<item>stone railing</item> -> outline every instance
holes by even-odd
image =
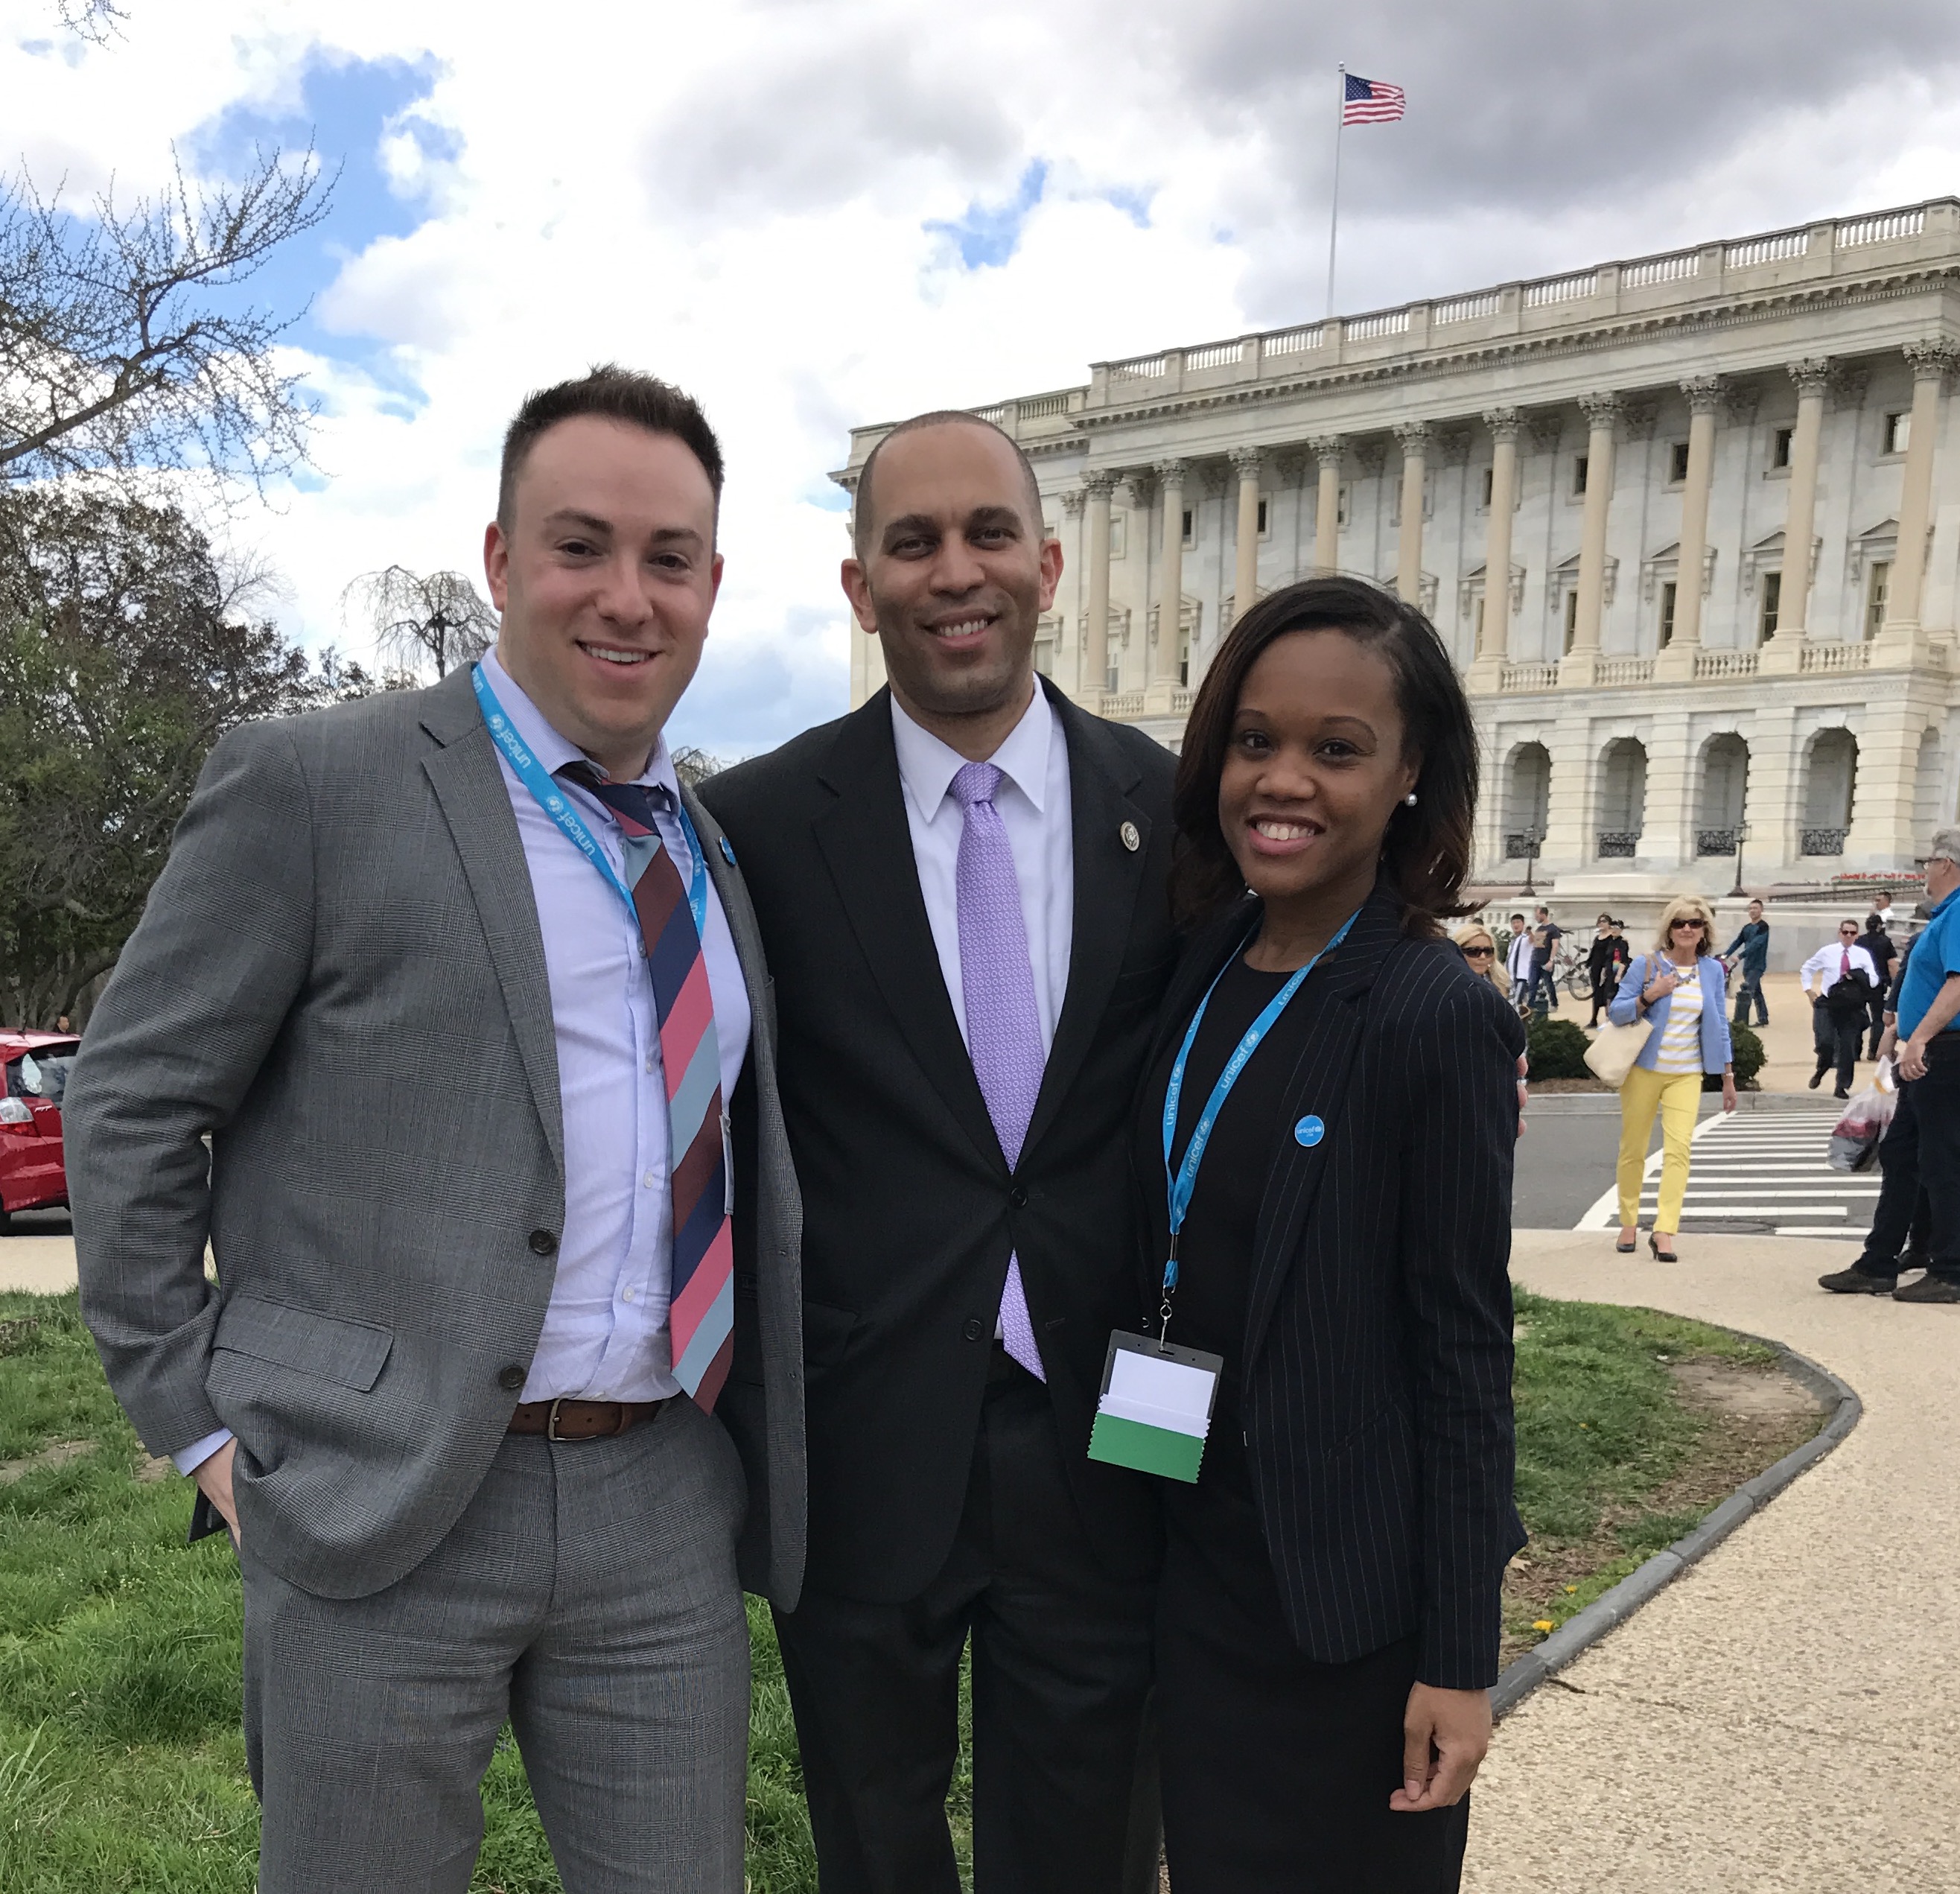
[[[1341,326],[1345,339],[1359,341],[1406,333],[1411,326],[1411,310],[1405,307],[1344,320]]]
[[[1872,215],[1841,221],[1836,227],[1834,239],[1838,247],[1843,248],[1919,236],[1923,231],[1925,213],[1923,206],[1911,209]]]
[[[1175,715],[1188,715],[1197,696],[1196,688],[1180,686],[1174,688],[1171,693],[1170,703],[1172,713]]]
[[[1316,324],[1282,331],[1264,337],[1262,354],[1268,358],[1320,349],[1326,341],[1325,324]]]
[[[1809,231],[1806,229],[1775,234],[1726,245],[1723,253],[1724,268],[1748,268],[1806,255],[1809,244]]]
[[[1118,720],[1140,717],[1144,713],[1145,694],[1142,690],[1125,692],[1106,692],[1101,693],[1097,706],[1099,714],[1106,718]]]
[[[1499,691],[1507,693],[1542,691],[1556,687],[1559,668],[1556,661],[1508,663],[1501,667],[1499,679]]]
[[[1187,371],[1198,371],[1235,364],[1244,358],[1247,345],[1242,340],[1188,350],[1185,352],[1185,365]]]
[[[1500,291],[1488,291],[1437,301],[1433,307],[1432,322],[1438,326],[1496,316],[1501,311],[1502,298]]]
[[[1759,669],[1760,652],[1755,650],[1702,650],[1696,654],[1693,676],[1698,680],[1755,676]]]
[[[1526,307],[1535,307],[1592,297],[1598,291],[1598,271],[1595,269],[1533,282],[1524,285],[1523,300]]]
[[[1653,657],[1620,657],[1599,660],[1596,665],[1594,680],[1597,685],[1619,686],[1643,684],[1652,681],[1656,663]]]
[[[1628,264],[1622,267],[1620,280],[1622,288],[1640,288],[1694,277],[1700,273],[1701,252],[1691,250]]]
[[[1845,642],[1806,642],[1801,649],[1799,668],[1802,673],[1833,673],[1869,669],[1871,650],[1869,644]]]

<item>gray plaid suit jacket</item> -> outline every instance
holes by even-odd
[[[542,938],[517,825],[466,671],[435,686],[234,731],[213,750],[147,908],[88,1027],[64,1114],[82,1303],[114,1390],[150,1450],[167,1454],[227,1425],[239,1440],[234,1484],[243,1536],[274,1571],[317,1594],[358,1597],[390,1585],[426,1556],[463,1512],[497,1450],[544,1320],[565,1205],[557,1058]],[[750,1169],[737,1199],[737,1360],[716,1409],[741,1452],[751,1488],[743,1581],[788,1608],[800,1593],[805,1540],[799,1196],[777,1097],[773,992],[748,895],[711,816],[688,797],[746,980],[755,1024],[742,1090],[754,1089]],[[206,1281],[208,1240],[220,1280]]]

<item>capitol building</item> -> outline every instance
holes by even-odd
[[[1066,560],[1061,590],[1036,645],[1039,666],[1080,702],[1177,745],[1195,685],[1241,602],[1320,570],[1362,575],[1421,603],[1462,668],[1484,746],[1475,878],[1495,903],[1535,886],[1568,918],[1604,908],[1644,921],[1672,891],[1764,891],[1777,906],[1827,900],[1851,913],[1840,877],[1911,874],[1931,835],[1960,808],[1960,449],[1946,393],[1960,355],[1960,199],[1715,242],[1382,310],[1093,364],[1087,384],[1026,394],[982,409],[1029,454]],[[852,629],[853,704],[883,681],[877,640]],[[846,488],[884,428],[854,429]]]

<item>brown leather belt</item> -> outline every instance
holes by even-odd
[[[628,1402],[561,1398],[554,1400],[518,1403],[513,1412],[508,1430],[513,1434],[544,1436],[555,1441],[575,1442],[617,1435],[654,1415],[667,1403],[663,1401]]]

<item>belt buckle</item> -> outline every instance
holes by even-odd
[[[548,1441],[562,1442],[565,1438],[558,1433],[557,1429],[559,1411],[566,1397],[555,1397],[552,1402],[547,1419],[546,1434]]]

